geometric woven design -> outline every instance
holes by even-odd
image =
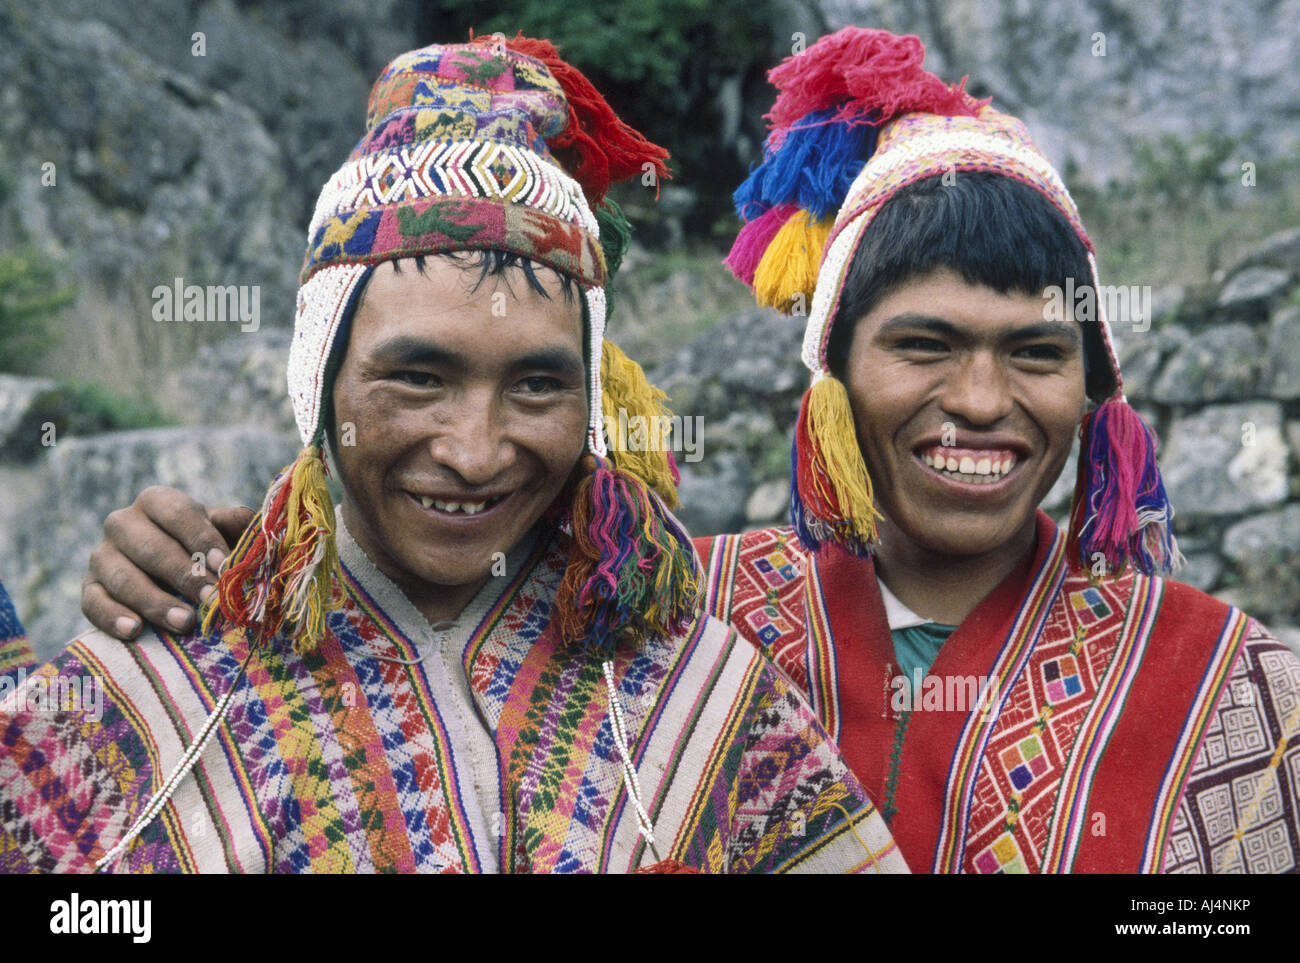
[[[1162,856],[1166,873],[1226,872],[1277,873],[1300,870],[1300,839],[1296,830],[1300,801],[1300,671],[1293,654],[1252,620],[1246,642],[1206,732]]]

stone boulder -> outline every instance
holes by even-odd
[[[1154,384],[1150,396],[1159,403],[1173,405],[1225,400],[1237,400],[1254,395],[1257,391],[1262,364],[1259,340],[1252,328],[1244,324],[1228,324],[1209,329],[1191,337],[1172,353]]]
[[[1241,581],[1233,589],[1244,610],[1268,624],[1272,621],[1295,623],[1300,620],[1300,504],[1291,504],[1279,510],[1254,516],[1229,528],[1224,539],[1223,550]]]
[[[1181,514],[1222,516],[1242,514],[1279,505],[1288,498],[1288,448],[1283,436],[1281,405],[1274,403],[1258,402],[1206,407],[1193,414],[1175,419],[1169,432],[1167,448],[1160,456],[1167,492],[1176,511]]]
[[[0,547],[6,583],[40,657],[49,658],[85,626],[80,613],[80,587],[92,547],[100,540],[103,521],[110,511],[130,504],[141,490],[152,484],[174,485],[208,505],[247,504],[257,508],[273,475],[294,457],[296,446],[281,435],[250,426],[150,429],[63,440],[50,449],[39,470],[41,496],[6,527],[8,544]]]

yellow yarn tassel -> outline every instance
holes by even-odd
[[[753,288],[758,303],[789,315],[797,309],[802,314],[807,314],[816,285],[821,258],[833,225],[831,218],[812,223],[807,212],[800,209],[781,227],[767,248],[755,270]]]
[[[245,531],[222,570],[215,595],[211,596],[203,620],[203,632],[212,632],[219,611],[228,623],[249,629],[258,640],[268,640],[293,623],[294,648],[301,653],[312,649],[325,637],[325,624],[333,589],[341,573],[334,538],[334,514],[320,448],[314,445],[304,448],[296,460],[279,474],[268,490],[260,513]]]
[[[281,550],[286,581],[284,586],[285,616],[298,625],[294,647],[300,654],[315,648],[324,638],[326,618],[333,588],[341,573],[335,539],[335,516],[326,478],[325,467],[318,448],[313,448],[312,455],[298,460],[291,481],[287,517],[288,524]]]
[[[642,368],[611,341],[605,338],[602,348],[601,368],[602,390],[602,413],[605,419],[609,458],[615,468],[633,475],[656,492],[671,511],[681,504],[673,471],[669,461],[671,412],[664,404],[669,396],[648,381]],[[643,429],[640,436],[657,441],[657,445],[647,445],[648,450],[630,450],[623,434],[632,434],[625,427],[629,424],[639,424]],[[638,416],[645,420],[639,423],[631,421]]]
[[[857,440],[855,424],[847,391],[842,381],[826,375],[812,385],[808,400],[808,434],[813,447],[812,479],[821,499],[825,501],[825,486],[829,484],[843,529],[863,543],[873,543],[878,535],[876,520],[881,517],[874,505],[873,487]]]

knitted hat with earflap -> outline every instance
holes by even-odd
[[[828,369],[827,348],[849,268],[875,215],[903,187],[954,171],[983,171],[1017,179],[1038,191],[1064,216],[1087,250],[1093,292],[1100,292],[1094,250],[1059,174],[1034,144],[1022,122],[965,93],[964,84],[947,85],[923,69],[924,47],[918,38],[850,26],[824,38],[768,72],[779,93],[771,112],[763,161],[733,195],[744,225],[726,261],[734,274],[752,288],[759,303],[791,314],[810,304],[801,357],[813,378],[802,400],[792,452],[791,520],[802,542],[812,550],[829,541],[865,557],[878,536],[872,484],[858,444],[847,389]],[[1130,564],[1146,574],[1169,570],[1180,559],[1171,529],[1172,513],[1155,459],[1156,437],[1125,400],[1118,363],[1099,298],[1095,300],[1095,321],[1082,324],[1086,355],[1103,361],[1107,370],[1089,378],[1088,393],[1095,406],[1081,421],[1081,453],[1068,534],[1070,555],[1086,566],[1101,555],[1112,573]]]
[[[310,225],[288,368],[288,385],[304,449],[271,485],[260,512],[232,553],[203,626],[209,631],[218,613],[264,642],[283,631],[302,652],[322,640],[338,569],[331,501],[325,481],[325,412],[333,371],[347,341],[341,335],[369,271],[382,261],[470,250],[512,251],[574,279],[581,289],[587,335],[589,420],[585,453],[555,521],[569,536],[569,562],[554,605],[552,624],[563,639],[605,654],[621,641],[682,630],[695,615],[698,592],[697,562],[690,541],[675,519],[677,471],[669,451],[606,452],[602,417],[622,409],[649,417],[664,415],[663,396],[616,346],[605,340],[606,287],[627,246],[629,226],[606,192],[611,184],[650,171],[667,178],[666,152],[623,123],[582,74],[561,60],[549,41],[497,36],[462,44],[430,46],[398,56],[379,76],[369,98],[365,134],[320,195]]]

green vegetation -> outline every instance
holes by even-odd
[[[1132,145],[1133,176],[1099,190],[1080,185],[1076,173],[1068,169],[1063,173],[1096,246],[1103,282],[1121,284],[1200,283],[1270,234],[1300,222],[1300,183],[1286,172],[1296,170],[1300,157],[1259,164],[1251,159],[1259,155],[1248,146],[1220,134],[1202,134],[1187,140],[1170,135]]]
[[[76,434],[91,434],[105,431],[138,429],[164,426],[173,423],[152,401],[139,395],[119,393],[94,382],[67,382],[60,386],[69,402],[69,431]]]
[[[738,185],[745,175],[744,165],[728,151],[718,149],[718,133],[723,123],[716,105],[716,95],[728,81],[758,82],[776,59],[772,33],[780,8],[777,0],[610,0],[602,4],[576,5],[566,0],[499,0],[486,15],[480,0],[445,0],[440,4],[436,38],[445,43],[464,38],[471,27],[477,35],[499,32],[512,38],[518,30],[529,36],[550,38],[567,61],[580,67],[626,121],[673,152],[672,168],[679,181],[702,188],[691,231],[699,236],[730,206],[729,195],[716,189],[717,185]]]
[[[30,247],[15,251],[0,252],[0,371],[28,371],[33,364],[56,348],[59,342],[59,328],[56,322],[61,311],[75,300],[76,292],[72,287],[61,285],[57,265]]]

